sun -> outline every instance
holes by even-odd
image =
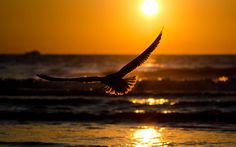
[[[144,14],[148,15],[149,16],[156,14],[158,12],[159,8],[158,4],[156,0],[145,0],[142,4],[141,8]]]

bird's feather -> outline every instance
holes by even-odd
[[[103,79],[103,77],[85,77],[69,78],[55,77],[42,74],[38,74],[37,76],[43,79],[51,81],[70,81],[85,82],[91,82],[102,81]]]
[[[122,68],[116,73],[119,77],[123,77],[135,69],[147,60],[151,53],[152,53],[159,43],[161,39],[162,35],[162,30],[157,37],[151,45],[142,53],[137,57],[130,62]]]
[[[107,82],[105,88],[105,92],[110,94],[113,95],[122,95],[126,94],[131,91],[134,87],[134,84],[135,86],[137,79],[136,81],[136,76],[132,77],[131,77],[123,79],[112,79]]]

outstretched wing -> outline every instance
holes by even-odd
[[[95,82],[102,81],[103,79],[103,77],[86,77],[70,78],[66,78],[54,77],[42,74],[37,74],[37,76],[43,79],[51,81],[70,81],[85,82]]]
[[[157,38],[154,41],[146,50],[137,57],[130,62],[122,68],[116,73],[119,77],[123,77],[127,74],[129,73],[136,68],[146,61],[150,55],[152,53],[159,43],[161,39],[162,35],[162,31],[161,31]]]

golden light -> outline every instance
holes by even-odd
[[[217,82],[225,82],[229,81],[229,78],[226,76],[220,76],[222,77],[219,77],[213,81]]]
[[[151,146],[157,144],[158,144],[162,141],[160,140],[161,134],[154,129],[152,128],[145,128],[143,129],[137,130],[133,135],[133,137],[135,140],[136,147]]]
[[[144,14],[149,15],[149,16],[152,15],[156,14],[158,12],[159,8],[158,4],[156,0],[146,0],[142,3],[142,7],[141,7]]]
[[[156,98],[141,99],[134,98],[132,99],[128,100],[134,104],[138,104],[149,105],[161,105],[170,103],[171,102],[167,99],[163,98],[154,99]]]
[[[165,114],[172,113],[175,111],[168,110],[164,110],[161,112]]]
[[[145,110],[139,109],[135,110],[134,109],[134,113],[145,113]]]

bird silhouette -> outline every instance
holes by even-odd
[[[69,78],[55,77],[42,74],[37,74],[37,76],[43,79],[51,81],[67,81],[86,82],[99,82],[105,85],[105,92],[114,95],[122,95],[126,94],[132,90],[135,85],[137,80],[136,76],[125,78],[124,77],[143,63],[145,62],[160,42],[162,35],[162,30],[154,41],[147,49],[134,59],[126,65],[119,70],[118,72],[110,74],[106,76],[100,77],[81,77]]]

